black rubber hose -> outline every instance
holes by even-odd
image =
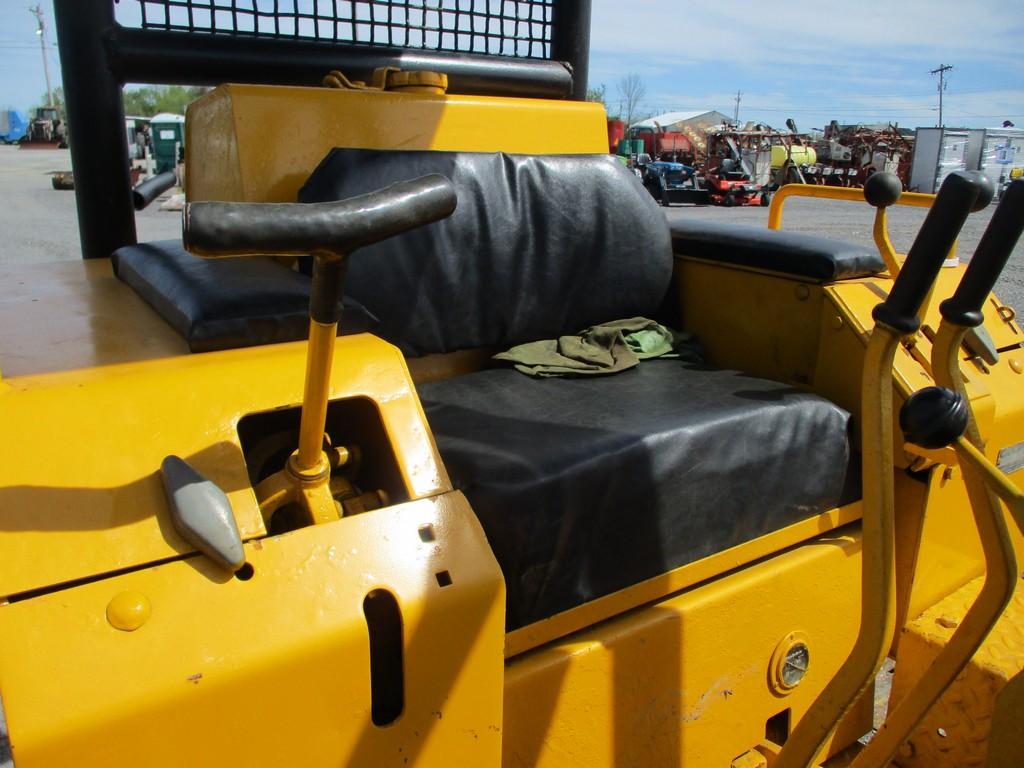
[[[982,306],[994,287],[1024,229],[1024,179],[1017,179],[1012,182],[1005,191],[953,296],[940,304],[940,310],[944,319],[963,327],[975,327],[983,323]]]
[[[197,202],[185,205],[183,235],[184,247],[195,255],[210,258],[244,255],[262,255],[349,254],[361,247],[446,217],[456,209],[456,195],[453,184],[441,174],[432,174],[413,180],[394,184],[384,189],[337,202],[304,204]]]
[[[921,326],[917,313],[975,203],[982,189],[982,181],[976,176],[966,172],[956,172],[947,176],[914,241],[898,276],[886,300],[874,308],[873,315],[875,321],[886,325],[904,335],[913,333]]]
[[[152,177],[135,186],[132,191],[132,198],[134,209],[139,212],[145,208],[164,192],[174,187],[177,182],[176,174],[171,170]]]

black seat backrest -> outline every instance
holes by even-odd
[[[494,153],[334,149],[316,169],[300,193],[302,203],[339,200],[429,173],[442,173],[453,181],[458,193],[458,208],[448,219],[362,249],[350,259],[346,293],[366,306],[380,321],[375,332],[412,356],[477,347],[499,347],[576,332],[599,322],[656,312],[672,278],[672,250],[667,220],[637,178],[613,157],[604,155],[523,156]]]

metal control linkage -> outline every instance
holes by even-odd
[[[878,305],[872,313],[876,323],[866,349],[862,382],[862,451],[863,473],[862,566],[862,614],[859,634],[849,657],[797,725],[779,755],[775,768],[805,768],[813,764],[839,721],[868,688],[886,656],[895,628],[895,523],[892,398],[892,373],[894,356],[902,337],[915,333],[920,325],[917,313],[981,191],[979,178],[963,173],[955,173],[946,178],[918,234],[886,301]]]
[[[1012,598],[1018,572],[1013,544],[997,497],[1002,496],[1018,522],[1022,522],[1020,492],[984,457],[984,442],[972,413],[959,366],[959,350],[966,334],[983,323],[982,309],[1024,228],[1024,180],[1013,183],[1003,196],[953,296],[940,304],[942,318],[932,350],[932,370],[938,386],[920,391],[905,403],[899,418],[908,442],[927,448],[940,448],[952,444],[962,471],[985,560],[985,576],[981,590],[957,628],[926,671],[891,712],[869,744],[851,764],[857,767],[886,765],[943,692],[968,663]]]
[[[392,185],[379,191],[335,203],[293,204],[199,202],[187,204],[184,214],[183,242],[188,251],[205,258],[247,255],[313,255],[315,259],[310,301],[310,327],[298,447],[282,470],[263,480],[255,490],[265,521],[283,504],[298,503],[312,523],[328,522],[339,517],[330,479],[333,466],[344,462],[345,450],[325,450],[325,429],[335,340],[339,323],[347,257],[356,249],[449,216],[457,207],[454,185],[444,176],[435,174]]]
[[[896,253],[889,237],[887,225],[887,208],[897,203],[902,195],[902,183],[896,174],[889,172],[877,172],[866,180],[863,190],[864,199],[876,209],[873,227],[873,239],[893,280],[898,277],[900,268],[896,258]]]

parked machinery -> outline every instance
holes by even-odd
[[[641,165],[641,177],[645,187],[659,204],[667,207],[675,203],[685,203],[705,205],[710,202],[709,194],[693,166],[675,162],[657,160]]]
[[[28,120],[24,114],[14,109],[0,110],[0,143],[16,143],[22,140],[27,136],[28,128]]]
[[[816,152],[809,135],[799,133],[795,121],[787,119],[786,124],[789,131],[773,133],[769,137],[771,148],[771,191],[790,183],[806,183],[805,170],[816,162]]]
[[[771,181],[771,139],[777,132],[763,126],[755,126],[751,129],[739,130],[729,125],[707,132],[707,153],[704,171],[704,183],[712,203],[729,207],[737,205],[768,205],[771,199],[767,189]]]
[[[885,126],[841,125],[834,119],[825,130],[823,137],[815,146],[818,162],[808,167],[806,174],[808,182],[812,183],[861,188],[869,176],[876,172],[887,171],[895,173],[900,179],[904,188],[908,186],[910,169],[913,152],[913,138],[903,133],[896,125],[890,124]]]
[[[59,109],[55,107],[39,107],[35,111],[28,127],[27,136],[21,143],[22,148],[54,148],[66,146],[66,128]]]
[[[629,132],[634,140],[643,140],[643,151],[656,160],[678,163],[689,166],[694,166],[697,158],[697,149],[691,137],[684,133],[677,131],[666,131],[656,123],[654,128],[634,128]]]

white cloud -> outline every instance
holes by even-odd
[[[878,56],[894,59],[970,56],[1008,61],[1019,57],[1019,41],[1023,26],[1020,15],[1001,2],[965,2],[961,0],[911,0],[907,2],[882,2],[878,0],[861,0],[853,5],[794,0],[783,5],[764,4],[763,0],[738,0],[695,6],[672,0],[594,0],[591,38],[593,50],[671,57],[679,62],[696,61],[770,62],[780,60],[790,64],[837,65],[850,60],[870,61]]]

